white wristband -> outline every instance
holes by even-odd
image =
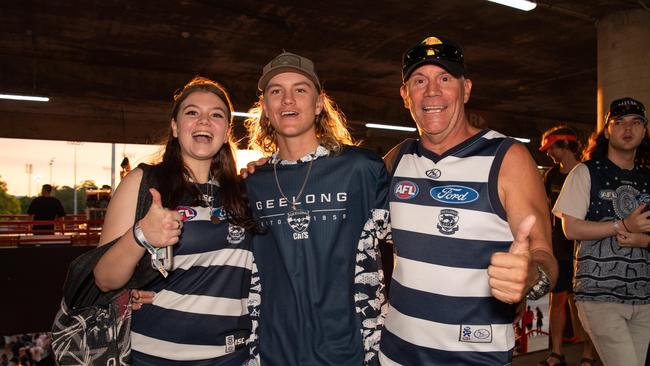
[[[138,245],[146,249],[152,255],[156,253],[156,248],[149,243],[148,242],[140,226],[140,221],[137,221],[133,227],[133,235],[135,240]]]

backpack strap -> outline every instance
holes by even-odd
[[[143,171],[142,178],[139,189],[134,223],[144,218],[152,203],[152,198],[149,189],[158,187],[156,177],[153,166],[142,163],[137,166]],[[152,268],[150,256],[145,253],[139,262],[135,270],[133,275],[124,288],[141,288],[145,286],[150,282],[159,276],[159,272]]]
[[[95,284],[93,269],[103,254],[119,240],[119,237],[110,242],[84,253],[71,262],[63,289],[64,301],[70,309],[74,309],[94,305],[104,305],[109,303],[125,289],[143,287],[158,277],[159,272],[153,269],[149,255],[144,255],[136,267],[133,276],[123,288],[103,293]],[[152,201],[151,194],[147,191],[152,187],[156,187],[156,181],[152,165],[140,164],[139,168],[143,169],[143,174],[139,189],[135,218],[136,222],[144,217],[150,208]]]

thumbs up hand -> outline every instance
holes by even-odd
[[[516,303],[522,300],[531,286],[535,283],[538,275],[536,267],[532,265],[531,257],[529,249],[530,242],[529,235],[536,221],[535,216],[529,214],[520,224],[518,228],[513,242],[508,252],[498,252],[493,254],[488,269],[488,274],[489,278],[488,282],[493,296],[503,302],[508,303]]]
[[[140,222],[140,226],[145,237],[150,244],[157,247],[164,247],[175,244],[179,239],[183,225],[181,220],[181,216],[179,212],[174,210],[170,210],[163,207],[160,193],[154,188],[150,188],[149,191],[152,197],[152,204],[144,218]]]

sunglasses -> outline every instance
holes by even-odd
[[[404,55],[403,64],[407,66],[424,60],[435,59],[446,60],[461,64],[464,64],[464,60],[462,51],[453,45],[442,43],[443,44],[427,45],[421,45],[410,50]]]

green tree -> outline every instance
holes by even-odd
[[[80,189],[85,189],[83,190],[90,189],[98,189],[97,185],[96,184],[93,180],[85,180],[81,182]]]
[[[0,214],[21,214],[21,208],[20,201],[14,196],[8,193],[7,183],[0,179]]]
[[[20,212],[23,214],[27,214],[28,209],[34,197],[25,196],[21,196],[16,198],[20,201]]]
[[[74,206],[74,191],[72,187],[66,186],[57,187],[53,194],[54,197],[58,198],[61,202],[66,214],[74,214],[73,204]],[[81,185],[77,187],[77,212],[80,214],[84,213],[86,206],[86,190],[93,189],[97,189],[96,183],[92,180],[83,180]]]

